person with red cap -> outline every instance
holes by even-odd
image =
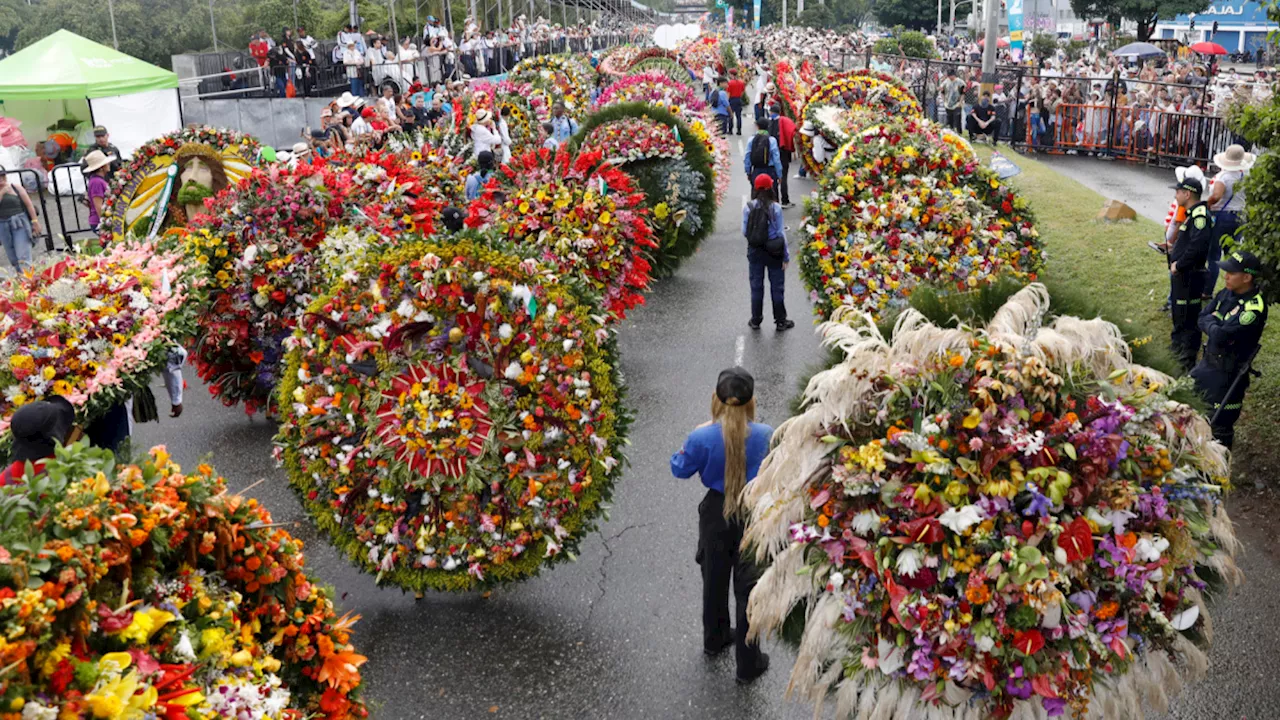
[[[777,331],[785,331],[794,328],[795,322],[787,318],[784,300],[785,271],[789,264],[790,258],[783,222],[783,213],[775,195],[773,178],[768,174],[762,173],[755,176],[753,199],[743,207],[742,231],[747,240],[747,254],[751,295],[751,315],[748,327],[757,331],[762,325],[764,283],[767,272],[770,287],[773,317]]]

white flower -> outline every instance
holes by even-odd
[[[872,510],[864,510],[853,517],[851,523],[851,528],[854,533],[861,535],[866,535],[878,531],[881,525],[880,514]]]
[[[179,642],[174,647],[173,652],[180,659],[188,661],[194,661],[198,658],[195,653],[191,639],[184,629],[180,634]]]
[[[828,582],[828,588],[832,591],[839,591],[844,586],[845,579],[842,573],[838,572],[833,572],[830,576]]]
[[[1163,552],[1169,548],[1169,540],[1159,536],[1154,536],[1154,540],[1145,537],[1138,540],[1134,548],[1136,558],[1143,562],[1157,562],[1160,558]]]
[[[486,277],[485,273],[480,271],[473,272],[473,282],[478,284],[483,282]]]
[[[513,329],[511,325],[507,323],[503,323],[499,328],[498,332],[499,336],[502,340],[509,340],[513,335]]]
[[[569,352],[572,348],[574,344],[574,340],[570,339],[567,339],[562,342],[562,347],[564,352]]]
[[[546,315],[548,319],[554,318],[554,317],[558,310],[556,304],[550,303],[546,309]]]
[[[970,504],[961,508],[950,507],[939,516],[939,522],[957,534],[961,534],[971,526],[982,521],[982,513],[978,506]]]
[[[411,318],[416,313],[416,309],[414,305],[408,298],[400,300],[401,301],[397,308],[396,313],[405,318]]]
[[[923,557],[919,550],[912,548],[906,548],[899,553],[896,562],[896,567],[898,572],[909,577],[914,577],[922,567],[923,561]]]
[[[522,367],[518,362],[512,361],[506,368],[504,371],[504,377],[513,380],[519,377],[523,371]]]
[[[994,646],[994,638],[986,636],[984,636],[977,639],[976,646],[978,650],[985,653],[991,651]]]
[[[252,265],[258,252],[258,248],[256,244],[250,244],[245,249],[242,258],[241,265],[247,268]]]

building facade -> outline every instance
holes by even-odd
[[[1277,24],[1267,18],[1265,8],[1258,2],[1239,0],[1215,0],[1206,11],[1193,15],[1180,15],[1169,21],[1159,23],[1156,28],[1155,37],[1163,39],[1177,39],[1189,44],[1206,40],[1217,43],[1230,52],[1255,52],[1258,48],[1266,45],[1267,32],[1277,30]],[[1216,20],[1218,28],[1216,32],[1212,31]],[[1195,24],[1194,30],[1190,27],[1193,19]]]

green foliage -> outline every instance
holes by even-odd
[[[732,42],[723,42],[720,44],[721,52],[721,60],[726,72],[738,68],[740,63],[737,53]]]
[[[1264,293],[1271,302],[1280,301],[1275,274],[1280,265],[1280,156],[1273,152],[1265,152],[1260,154],[1255,164],[1242,181],[1242,190],[1247,198],[1246,219],[1241,246],[1257,255],[1266,267]],[[1228,121],[1233,129],[1251,143],[1260,147],[1275,147],[1280,140],[1280,103],[1273,99],[1265,105],[1254,105],[1243,103],[1233,105]]]
[[[1210,0],[1071,0],[1071,8],[1078,17],[1091,18],[1100,17],[1106,19],[1114,25],[1119,26],[1122,20],[1132,21],[1137,27],[1137,40],[1146,41],[1152,37],[1157,22],[1162,19],[1171,19],[1180,14],[1199,13],[1210,7]]]
[[[651,57],[640,61],[630,68],[630,73],[634,74],[645,72],[659,72],[676,82],[695,87],[695,82],[689,71],[677,61],[664,57]]]
[[[676,129],[684,149],[684,160],[702,179],[703,197],[699,200],[698,211],[700,222],[695,232],[680,232],[670,243],[665,240],[652,260],[655,275],[669,274],[676,268],[682,259],[693,254],[703,239],[714,229],[717,206],[715,196],[713,160],[706,148],[684,121],[672,113],[645,103],[633,102],[612,105],[589,116],[582,121],[578,132],[569,140],[568,149],[575,153],[593,129],[603,124],[627,118],[648,118]],[[649,186],[644,188],[647,198],[653,198],[652,206],[659,202],[661,193],[652,174],[642,172],[632,174],[639,181]],[[623,166],[624,171],[630,172],[630,168]]]
[[[874,5],[874,12],[881,25],[888,27],[903,26],[909,29],[922,30],[932,29],[936,23],[937,3],[933,0],[882,0]]]
[[[893,35],[877,40],[873,47],[873,52],[879,54],[904,55],[908,57],[923,58],[937,58],[936,48],[930,39],[923,32],[911,30],[904,30],[899,26]]]
[[[1040,33],[1033,36],[1030,42],[1030,50],[1038,57],[1043,58],[1052,56],[1056,51],[1059,46],[1058,40],[1055,35],[1046,33]]]
[[[827,6],[814,3],[806,7],[805,11],[798,16],[796,20],[796,24],[801,26],[813,28],[826,28],[833,27],[836,23],[835,15],[831,9]]]

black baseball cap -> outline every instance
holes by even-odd
[[[719,375],[716,387],[717,398],[724,404],[732,406],[741,406],[749,402],[754,397],[754,377],[742,367],[734,367],[722,371]]]
[[[1198,197],[1203,194],[1203,185],[1198,179],[1192,178],[1186,178],[1169,186],[1171,189],[1180,190],[1186,190],[1191,192]]]
[[[1225,272],[1238,273],[1247,273],[1251,275],[1257,275],[1261,270],[1261,262],[1255,255],[1247,251],[1233,251],[1230,255],[1222,260],[1219,264],[1219,268]]]
[[[11,462],[36,461],[53,456],[56,445],[65,439],[73,426],[75,418],[74,408],[69,401],[60,396],[52,396],[48,400],[29,403],[18,409],[12,417],[10,429],[13,436]]]

